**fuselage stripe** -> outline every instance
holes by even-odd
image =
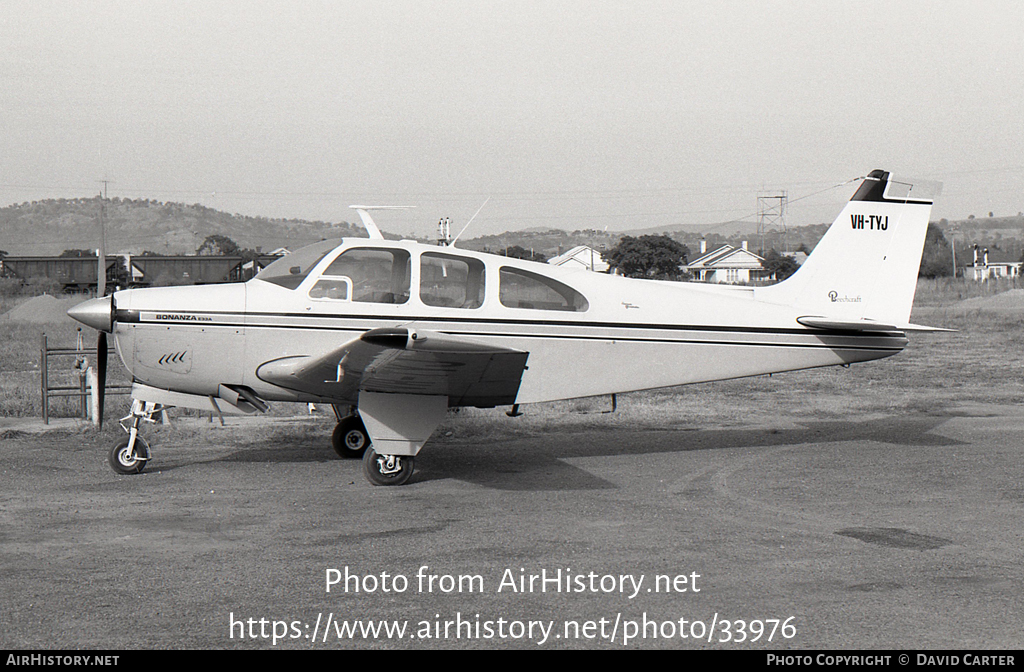
[[[804,343],[740,340],[663,338],[650,336],[562,334],[527,332],[503,332],[499,333],[445,330],[440,333],[457,337],[492,337],[528,340],[533,339],[650,343],[703,345],[716,346],[826,349],[831,350],[874,352],[901,352],[904,345],[873,345],[849,343]],[[322,331],[351,333],[354,338],[368,330],[363,328],[284,324],[246,324],[244,329]],[[840,334],[833,332],[803,332],[804,336],[820,337],[825,336],[850,338],[861,340],[878,340],[881,334],[861,335]],[[219,327],[223,328],[238,329],[241,325],[229,323],[224,324],[205,322],[200,325],[187,325],[205,329]],[[166,326],[167,322],[154,322],[146,321],[135,324],[150,326]],[[783,335],[775,331],[766,330],[760,333],[766,336]]]
[[[383,321],[401,324],[422,323],[449,323],[524,326],[545,326],[602,329],[618,329],[652,331],[672,331],[744,333],[771,335],[834,336],[852,336],[873,338],[903,336],[903,331],[884,331],[866,332],[851,330],[768,327],[747,327],[731,326],[604,322],[446,317],[411,316],[347,315],[279,313],[203,312],[193,310],[192,315],[209,315],[223,318],[229,316],[240,316],[249,320],[255,317],[296,319],[305,322],[325,320],[351,322],[359,321],[378,324]],[[142,319],[139,312],[164,314],[169,311],[147,310],[141,311],[122,311],[135,313],[131,316],[119,314],[117,321],[140,324],[194,324],[206,327],[230,327],[365,331],[374,327],[336,326],[300,324],[276,324],[272,322],[230,321],[187,321]],[[512,331],[489,335],[520,336]]]

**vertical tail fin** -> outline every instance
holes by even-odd
[[[767,302],[794,306],[809,315],[844,321],[870,320],[892,324],[905,324],[909,321],[932,203],[942,187],[938,183],[919,181],[898,181],[891,178],[888,172],[877,170],[870,173],[799,270],[781,284],[755,289],[756,298]]]

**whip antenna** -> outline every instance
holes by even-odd
[[[458,239],[465,231],[483,208],[487,203],[489,201],[489,197],[488,197],[459,233],[457,236],[448,243],[448,246],[454,247],[455,243]]]

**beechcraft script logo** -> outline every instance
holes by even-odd
[[[839,296],[836,291],[830,291],[828,294],[830,301],[834,303],[858,303],[862,301],[860,296],[853,297],[845,296]]]

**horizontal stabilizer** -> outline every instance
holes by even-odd
[[[378,227],[373,220],[368,211],[373,210],[398,210],[411,208],[416,206],[378,206],[356,205],[351,205],[350,208],[356,210],[368,234],[369,238],[384,240],[383,236]]]
[[[858,331],[909,331],[932,332],[954,332],[955,330],[907,323],[903,324],[885,323],[865,319],[857,320],[842,320],[816,316],[803,316],[797,318],[797,322],[806,327],[835,330]]]

